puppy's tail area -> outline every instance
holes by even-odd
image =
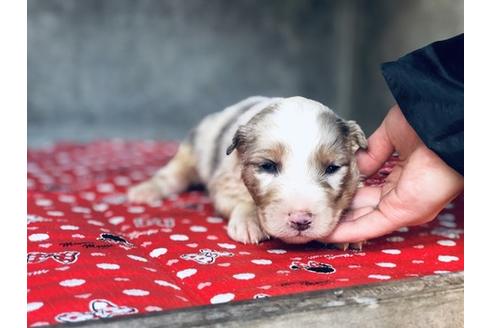
[[[193,150],[191,144],[187,142],[183,142],[179,147],[175,156],[162,168],[153,176],[152,180],[159,188],[164,197],[174,194],[180,193],[186,190],[191,185],[198,182],[198,175],[196,167],[197,160]]]

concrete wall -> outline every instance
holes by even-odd
[[[358,32],[354,44],[353,68],[354,72],[351,88],[352,96],[350,105],[351,111],[351,117],[359,121],[366,132],[371,132],[377,127],[391,105],[395,103],[380,72],[380,63],[394,60],[412,51],[435,41],[445,39],[464,32],[463,20],[464,5],[463,1],[449,0],[400,0],[396,1],[386,0],[374,0],[372,1],[356,1],[355,20],[356,29]]]
[[[345,117],[358,119],[369,134],[374,129],[392,101],[379,73],[379,64],[434,40],[463,32],[463,1],[387,0],[341,0],[333,1],[311,0],[185,0],[28,0],[28,140],[30,145],[37,146],[61,139],[84,140],[105,137],[179,139],[206,113],[213,112],[247,96],[257,94],[276,96],[304,95],[325,103]]]

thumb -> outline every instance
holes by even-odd
[[[389,138],[386,130],[384,121],[375,132],[368,138],[368,148],[365,150],[359,150],[356,154],[357,163],[360,171],[363,175],[369,176],[375,173],[384,163],[394,151],[394,147]]]

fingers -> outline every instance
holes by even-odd
[[[375,238],[391,232],[399,228],[399,226],[393,220],[389,219],[377,209],[372,209],[372,210],[359,218],[350,220],[350,218],[339,223],[337,227],[330,236],[329,236],[322,242],[331,243],[357,242]],[[368,207],[357,210],[361,212],[367,212]]]
[[[357,219],[373,211],[379,202],[380,201],[381,189],[380,187],[363,187],[359,189],[355,195],[351,205],[350,209],[340,220],[340,222],[352,221]]]
[[[384,121],[377,130],[369,137],[368,142],[368,150],[359,150],[356,155],[357,157],[357,162],[360,170],[363,175],[369,176],[375,173],[390,156],[394,152],[394,147],[389,138],[385,126]]]
[[[357,220],[359,218],[373,211],[374,211],[374,207],[361,207],[363,208],[359,208],[348,211],[340,220],[340,222],[345,222]]]
[[[410,223],[418,221],[420,218],[418,213],[407,211],[407,206],[402,201],[394,188],[382,198],[376,208],[372,207],[372,210],[368,210],[368,206],[355,209],[347,214],[345,219],[339,223],[339,224],[325,242],[357,242],[375,238],[392,232],[397,229]],[[373,193],[372,197],[367,197],[368,202],[376,200]],[[367,195],[375,192],[368,190]]]
[[[352,209],[356,209],[364,207],[376,207],[380,200],[381,196],[381,187],[363,187],[358,189],[352,201],[351,206]]]

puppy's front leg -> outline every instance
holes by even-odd
[[[261,241],[268,239],[269,237],[262,229],[256,211],[256,207],[253,203],[245,202],[239,202],[233,209],[230,216],[227,230],[229,235],[233,240],[247,244],[257,244]]]
[[[208,185],[209,194],[213,200],[215,209],[217,213],[229,219],[227,230],[230,238],[236,241],[248,244],[256,244],[270,237],[264,232],[257,214],[257,208],[241,177],[241,170],[237,158],[233,157],[223,163],[211,180]]]

